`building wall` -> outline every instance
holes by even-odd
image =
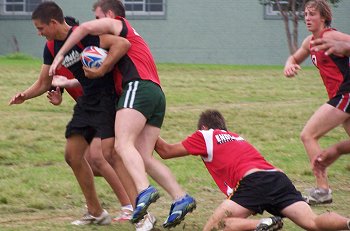
[[[289,53],[286,40],[283,20],[263,20],[263,7],[255,0],[222,0],[218,1],[206,0],[167,0],[166,20],[131,20],[132,24],[148,43],[158,63],[200,63],[223,64],[259,64],[276,65],[283,64]],[[14,51],[13,37],[16,37],[19,43],[20,51],[41,58],[45,39],[37,36],[36,31],[30,20],[0,20],[0,56]],[[57,0],[56,2],[62,7],[66,15],[76,16],[81,22],[93,19],[91,7],[95,0]],[[334,15],[333,26],[343,32],[350,33],[350,1],[344,0],[333,11]],[[302,20],[299,25],[299,42],[309,34]]]

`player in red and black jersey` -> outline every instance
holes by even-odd
[[[208,220],[203,230],[207,231],[214,230],[255,230],[259,231],[266,230],[280,230],[283,225],[281,217],[287,217],[299,226],[306,230],[343,230],[350,229],[349,219],[332,212],[316,215],[290,180],[283,172],[266,161],[259,151],[238,134],[228,131],[224,117],[217,110],[207,110],[202,113],[199,118],[196,131],[181,142],[170,144],[163,139],[159,137],[156,144],[156,150],[162,158],[167,159],[192,155],[199,156],[219,188],[227,197]],[[248,219],[248,217],[266,211],[276,216],[259,220],[253,219]]]
[[[316,39],[323,38],[341,40],[350,40],[350,36],[331,28],[332,15],[331,10],[328,4],[325,0],[311,0],[306,3],[304,12],[305,14],[305,22],[308,29],[312,34],[307,37],[297,51],[287,59],[284,70],[285,77],[294,77],[300,68],[299,64],[302,63],[310,54],[313,63],[318,69],[328,94],[329,101],[321,106],[312,116],[306,124],[301,134],[301,139],[311,162],[314,162],[315,159],[322,151],[318,141],[324,135],[339,125],[343,125],[348,134],[350,130],[350,81],[349,58],[344,56],[330,55],[325,55],[324,51],[318,50],[312,50],[312,41]],[[318,171],[320,169],[312,168],[316,179],[317,187],[311,189],[305,198],[309,204],[328,203],[332,203],[332,196],[330,187],[328,181],[326,171]]]
[[[114,134],[113,128],[115,111],[113,110],[115,98],[115,93],[113,76],[109,65],[113,65],[126,53],[129,48],[130,44],[127,40],[117,36],[109,35],[93,36],[95,35],[87,35],[79,42],[72,47],[64,58],[63,66],[68,69],[79,81],[83,90],[83,95],[79,97],[75,106],[73,116],[66,129],[66,148],[65,157],[67,162],[72,169],[85,196],[88,212],[83,222],[87,223],[106,224],[110,223],[110,217],[106,211],[102,209],[101,205],[98,200],[94,186],[92,172],[84,156],[89,140],[96,136],[102,138],[102,146],[107,155],[113,152]],[[55,2],[43,2],[33,11],[32,18],[33,23],[38,31],[38,35],[46,37],[47,41],[53,41],[54,53],[56,54],[66,39],[70,36],[72,29],[64,20],[62,9]],[[91,80],[85,77],[84,71],[80,59],[80,54],[84,47],[91,45],[109,49],[109,53],[103,64],[106,74],[103,78],[96,80]],[[49,73],[50,66],[54,58],[46,45],[44,51],[44,60],[38,80],[30,87],[24,91],[15,95],[10,101],[10,104],[20,104],[27,100],[38,96],[50,89],[53,77]]]
[[[95,13],[96,17],[100,19],[84,23],[75,30],[57,55],[50,70],[53,75],[57,66],[63,59],[63,55],[77,42],[87,34],[102,34],[107,33],[117,35],[124,37],[132,44],[127,54],[117,63],[117,82],[121,80],[123,91],[118,103],[115,124],[116,143],[115,145],[117,152],[121,157],[135,184],[138,195],[136,199],[136,205],[131,222],[136,223],[142,219],[147,213],[147,209],[149,205],[157,200],[159,196],[158,192],[154,187],[150,185],[146,172],[171,195],[175,202],[172,205],[167,219],[163,225],[167,228],[173,227],[179,224],[183,219],[187,213],[192,211],[196,206],[196,201],[184,191],[166,166],[152,156],[154,146],[162,125],[165,113],[165,97],[160,85],[160,82],[155,63],[150,50],[147,44],[125,18],[118,16],[123,10],[119,12],[105,9],[104,5],[112,2],[120,3],[120,1],[114,0],[101,0],[96,4]],[[96,78],[102,75],[98,69],[86,69],[87,75],[91,78]],[[182,211],[178,211],[179,208],[187,208]],[[119,3],[119,9],[123,6]],[[124,185],[127,190],[129,188]]]

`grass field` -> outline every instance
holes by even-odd
[[[313,186],[314,180],[311,174],[307,158],[299,138],[299,134],[306,121],[318,107],[326,101],[327,96],[316,69],[312,67],[304,68],[295,79],[287,79],[283,77],[281,66],[236,66],[214,65],[186,65],[158,64],[159,72],[164,90],[167,97],[167,111],[161,135],[170,142],[180,141],[195,130],[199,113],[204,109],[213,108],[219,109],[227,119],[229,129],[238,133],[258,148],[270,162],[286,172],[301,191]],[[64,103],[57,108],[49,104],[45,96],[30,100],[21,105],[8,106],[8,101],[14,94],[27,88],[37,79],[41,64],[40,60],[34,60],[18,57],[0,58],[0,131],[0,230],[134,230],[128,223],[102,227],[91,226],[85,227],[71,227],[70,222],[83,214],[84,200],[71,170],[65,162],[63,154],[65,141],[64,136],[65,126],[72,114],[73,102],[66,93]],[[200,159],[195,157],[185,157],[180,159],[164,161],[170,168],[182,186],[198,200],[198,206],[194,213],[187,216],[185,221],[173,230],[200,230],[214,209],[225,197],[217,188]],[[347,157],[342,157],[329,169],[329,177],[334,194],[334,204],[314,207],[318,214],[330,210],[349,216],[350,193],[349,178],[350,165]],[[98,194],[103,205],[112,215],[119,210],[119,204],[111,190],[103,179],[96,178]],[[150,211],[158,217],[157,229],[162,230],[161,225],[167,216],[171,198],[162,190],[162,197],[155,205],[151,205]],[[347,138],[342,128],[337,128],[320,141],[323,147]],[[301,230],[286,219],[284,230]]]

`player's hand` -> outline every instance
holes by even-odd
[[[62,97],[61,92],[59,87],[57,86],[55,90],[48,91],[47,94],[47,98],[48,98],[50,103],[54,105],[60,105],[62,101]]]
[[[317,162],[317,160],[318,156],[317,156],[311,160],[311,167],[315,176],[318,177],[326,177],[327,175],[327,171],[326,173],[327,166],[325,166]]]
[[[313,163],[314,166],[318,166],[323,167],[325,168],[329,166],[338,159],[340,155],[336,148],[337,147],[332,146],[322,151],[315,159]]]
[[[61,66],[64,59],[64,56],[62,55],[57,54],[54,59],[51,65],[49,70],[49,74],[50,76],[54,76],[56,72],[57,69]]]
[[[102,77],[105,73],[105,72],[102,67],[96,68],[91,68],[84,66],[83,65],[83,69],[86,77],[90,79],[93,79]]]
[[[66,88],[69,83],[68,81],[70,81],[64,76],[59,75],[55,75],[53,76],[52,85],[56,87]]]
[[[14,97],[13,96],[9,102],[9,105],[17,104],[21,104],[26,100],[25,95],[24,93],[17,93]]]
[[[295,77],[293,76],[297,75],[298,71],[301,69],[300,65],[296,64],[288,64],[290,65],[286,65],[284,69],[284,75],[287,77]]]
[[[346,42],[327,38],[318,38],[320,39],[316,39],[310,42],[313,46],[311,49],[311,51],[318,51],[323,50],[325,51],[325,55],[330,55],[332,54],[343,57],[346,53],[346,49],[348,49],[347,45],[346,47]]]

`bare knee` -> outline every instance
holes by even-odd
[[[67,151],[65,153],[65,160],[68,165],[72,168],[73,168],[81,163],[81,158],[79,158],[79,155],[75,155],[74,153]]]
[[[311,141],[311,136],[304,128],[300,134],[300,139],[303,143],[307,143],[310,139]]]

